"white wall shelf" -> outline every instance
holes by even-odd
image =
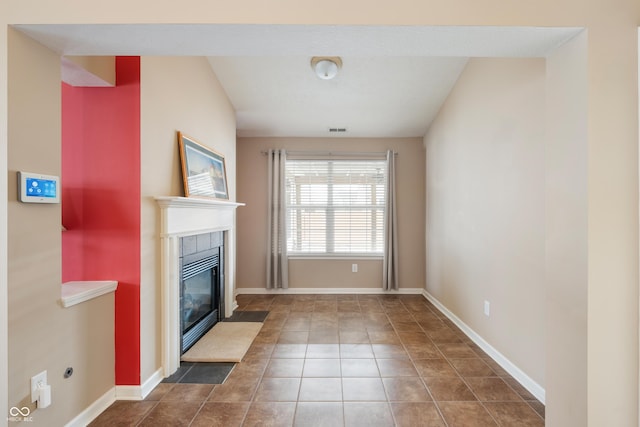
[[[70,282],[66,282],[61,285],[61,301],[64,308],[67,308],[72,306],[98,297],[117,290],[118,281],[72,281]]]

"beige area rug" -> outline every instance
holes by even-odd
[[[209,331],[185,353],[182,355],[181,360],[188,362],[240,362],[256,337],[263,325],[261,322],[219,322]]]

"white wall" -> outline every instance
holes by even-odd
[[[426,181],[427,230],[426,277],[427,291],[536,382],[545,387],[545,290],[544,286],[545,200],[544,133],[545,72],[543,59],[471,59],[425,137],[427,170]],[[483,315],[484,300],[490,301],[490,317]]]
[[[141,296],[141,383],[145,382],[161,366],[160,279],[159,212],[153,196],[184,196],[176,131],[182,131],[225,156],[230,200],[235,200],[236,186],[236,159],[235,112],[206,59],[201,57],[141,57]],[[233,271],[227,271],[227,279],[234,280]]]

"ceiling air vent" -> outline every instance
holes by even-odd
[[[345,128],[329,128],[329,132],[332,133],[344,133],[348,130]]]

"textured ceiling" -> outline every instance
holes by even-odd
[[[168,24],[132,24],[128,25],[17,25],[18,29],[63,55],[147,55],[206,56],[236,109],[239,136],[328,136],[328,127],[347,127],[346,137],[399,137],[423,135],[451,89],[469,57],[543,57],[579,32],[577,28],[495,27],[350,26]],[[310,69],[311,56],[342,56],[343,66],[335,80],[319,80]]]

